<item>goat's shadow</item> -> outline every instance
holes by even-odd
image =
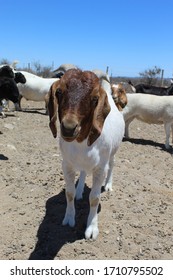
[[[20,111],[20,112],[25,113],[30,113],[34,114],[47,115],[46,112],[47,111],[43,108],[25,108],[21,110]]]
[[[141,139],[139,138],[140,139],[134,138],[125,138],[124,136],[123,141],[123,142],[127,142],[134,143],[134,144],[147,146],[148,145],[158,148],[160,148],[160,149],[169,153],[172,155],[173,153],[173,148],[171,147],[168,149],[166,149],[164,144],[160,143],[150,140]]]
[[[0,154],[0,160],[8,160],[9,158],[2,154]]]
[[[7,112],[5,110],[4,114],[5,112],[5,117],[4,118],[12,117],[16,117],[16,114],[12,112],[13,111]],[[1,135],[2,133],[3,132],[0,133]]]
[[[44,218],[40,225],[38,230],[37,235],[38,240],[33,251],[30,255],[29,260],[53,260],[65,243],[72,243],[76,241],[84,238],[84,233],[86,226],[87,219],[89,211],[89,195],[90,189],[85,185],[84,193],[83,195],[83,199],[75,202],[76,216],[76,225],[73,229],[68,226],[62,226],[62,221],[64,217],[66,208],[66,204],[65,191],[61,191],[59,194],[52,197],[47,200],[46,205],[46,213]]]

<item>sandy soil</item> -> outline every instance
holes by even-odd
[[[45,115],[44,104],[22,101],[24,112],[8,112],[6,119],[0,119],[0,164],[1,168],[0,183],[0,259],[19,259],[23,260],[30,259],[120,259],[173,259],[173,221],[172,217],[173,209],[173,149],[166,151],[164,147],[165,135],[163,126],[149,125],[135,121],[131,125],[130,130],[131,140],[123,142],[116,156],[116,165],[114,175],[113,192],[107,193],[102,191],[99,213],[99,224],[100,234],[96,241],[84,240],[84,232],[89,208],[88,199],[91,183],[91,178],[87,177],[84,199],[76,203],[76,225],[74,229],[61,225],[65,211],[66,203],[64,191],[64,183],[61,165],[61,157],[56,140],[52,136],[48,126],[48,116]]]

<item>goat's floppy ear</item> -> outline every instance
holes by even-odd
[[[88,146],[92,145],[100,135],[101,134],[104,123],[105,120],[111,109],[109,104],[106,92],[100,87],[99,88],[99,96],[98,103],[94,111],[92,126],[90,131],[87,144],[88,144]]]
[[[50,119],[49,126],[51,130],[54,137],[55,139],[57,136],[57,123],[56,125],[57,118],[58,102],[56,95],[56,90],[58,82],[55,82],[51,87],[48,94],[48,107],[49,117]]]

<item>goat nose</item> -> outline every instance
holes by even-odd
[[[72,138],[76,136],[76,132],[78,131],[76,131],[78,124],[76,122],[68,121],[62,121],[61,124],[61,132],[63,137],[68,138]]]

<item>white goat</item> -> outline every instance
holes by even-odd
[[[75,194],[77,199],[81,198],[84,186],[85,178],[86,174],[92,173],[93,177],[93,183],[89,198],[90,204],[90,208],[85,235],[87,239],[91,238],[96,239],[99,233],[98,226],[98,220],[97,213],[102,185],[105,183],[105,190],[112,190],[112,173],[114,156],[122,141],[125,126],[122,114],[120,113],[115,105],[111,95],[111,86],[107,81],[103,81],[100,86],[99,78],[92,71],[84,71],[73,69],[67,71],[58,82],[55,82],[52,86],[49,93],[49,100],[48,104],[50,119],[50,127],[54,137],[58,136],[56,124],[57,116],[57,110],[59,118],[61,135],[60,136],[60,147],[63,159],[62,165],[66,187],[66,192],[67,206],[65,216],[63,221],[63,225],[70,225],[72,228],[75,224],[75,208],[74,204]],[[80,170],[80,178],[76,191],[75,186],[75,172]]]
[[[38,101],[45,101],[45,97],[49,90],[52,84],[53,83],[58,80],[60,79],[56,78],[43,78],[28,72],[24,71],[19,71],[25,76],[26,80],[26,83],[24,84],[18,84],[18,88],[21,95],[23,97],[27,100]],[[19,103],[19,107],[21,107],[20,105]]]
[[[25,71],[20,71],[25,77],[26,79],[35,78],[39,78],[37,77],[41,78],[43,78],[35,74]],[[18,72],[16,71],[18,70],[14,70],[14,73]]]
[[[63,74],[67,71],[71,69],[77,69],[78,67],[73,64],[69,64],[65,63],[67,64],[61,64],[58,68],[53,71],[55,74],[55,72],[60,73],[58,72],[63,72]]]
[[[129,138],[129,133],[128,129],[130,124],[135,118],[141,121],[151,124],[164,124],[165,131],[166,135],[166,139],[165,144],[166,149],[170,148],[169,142],[170,134],[171,127],[172,129],[172,140],[173,138],[173,96],[159,96],[140,93],[134,93],[132,94],[127,94],[127,98],[128,100],[127,105],[123,110],[123,114],[125,122],[125,137]]]

